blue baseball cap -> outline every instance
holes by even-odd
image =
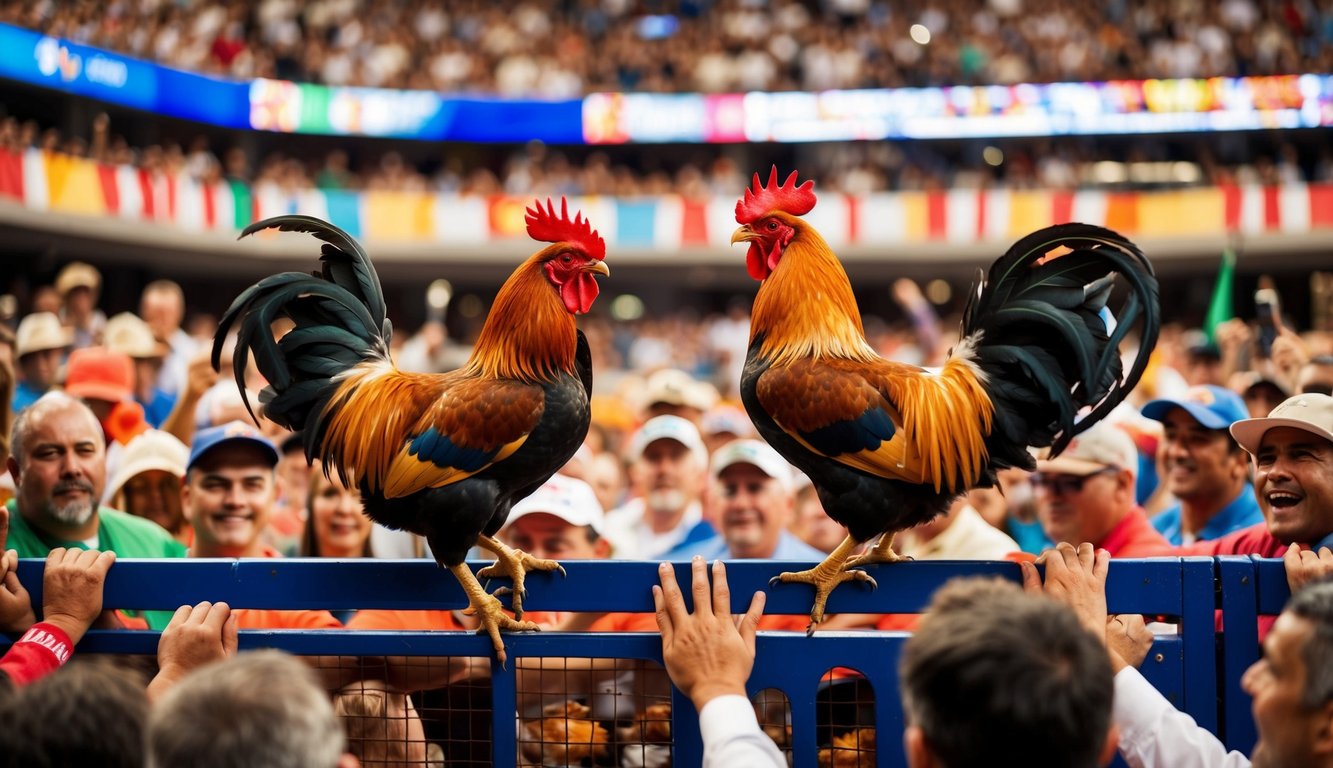
[[[1220,430],[1229,428],[1231,424],[1249,418],[1247,407],[1239,395],[1228,389],[1212,385],[1203,385],[1190,388],[1179,400],[1164,399],[1154,400],[1144,405],[1141,412],[1144,417],[1162,422],[1167,413],[1174,408],[1181,408],[1207,429]]]
[[[261,449],[270,467],[275,466],[279,460],[279,455],[275,445],[253,427],[241,421],[237,420],[218,426],[200,430],[194,435],[186,468],[187,472],[194,467],[205,454],[222,444],[232,442],[242,442],[254,445]]]

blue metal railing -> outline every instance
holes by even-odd
[[[1248,697],[1239,689],[1239,675],[1258,657],[1257,616],[1280,611],[1287,594],[1281,562],[1233,558],[1162,558],[1112,561],[1108,577],[1108,606],[1112,613],[1137,613],[1179,621],[1179,633],[1158,637],[1143,667],[1144,676],[1176,705],[1235,748],[1248,752],[1254,740]],[[109,608],[169,610],[203,600],[224,601],[240,609],[457,609],[467,604],[454,577],[430,562],[371,560],[125,560],[118,561],[107,576],[104,603]],[[897,736],[904,725],[897,690],[897,658],[907,632],[820,632],[810,638],[801,633],[760,633],[750,693],[771,687],[782,691],[790,701],[794,764],[816,764],[816,690],[831,667],[849,667],[861,672],[874,692],[879,766],[905,765]],[[658,581],[656,563],[618,561],[566,561],[567,578],[545,573],[529,574],[526,608],[545,611],[652,612],[650,587]],[[241,648],[275,647],[302,655],[490,657],[490,640],[464,632],[297,631],[241,631]],[[1020,571],[1014,563],[924,561],[871,568],[879,590],[843,586],[829,598],[829,613],[919,613],[945,581],[957,576],[989,576],[1020,582]],[[532,633],[505,636],[510,658],[626,658],[661,662],[660,639],[654,634]],[[812,592],[806,585],[767,586],[770,577],[795,565],[770,561],[736,561],[727,567],[735,611],[742,612],[755,590],[768,592],[766,614],[808,613]],[[672,724],[674,764],[695,765],[703,759],[696,714],[689,701],[673,690]],[[515,662],[503,668],[491,660],[493,734],[513,732],[518,695]],[[79,646],[81,652],[153,654],[156,650],[156,631],[92,631]],[[39,606],[42,560],[23,560],[18,573]],[[496,765],[512,765],[517,760],[515,739],[494,739],[491,755]],[[1223,643],[1219,645],[1214,616],[1219,605],[1225,613]],[[677,563],[677,580],[688,584],[689,563]]]

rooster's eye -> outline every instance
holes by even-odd
[[[769,221],[766,228],[770,231],[775,231],[778,227],[777,221]]]
[[[563,264],[568,264],[572,262],[572,258],[570,254],[566,253],[561,256],[561,260]]]

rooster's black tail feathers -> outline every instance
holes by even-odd
[[[288,272],[265,278],[239,295],[220,320],[212,351],[213,366],[219,368],[224,343],[233,324],[238,330],[233,364],[234,374],[244,396],[244,373],[252,352],[258,369],[270,383],[260,394],[266,416],[285,427],[303,431],[307,457],[322,438],[321,412],[337,388],[336,378],[364,360],[388,359],[391,331],[379,278],[367,254],[355,240],[338,228],[319,219],[300,215],[285,215],[256,222],[240,233],[242,238],[267,228],[309,233],[325,242],[321,249],[322,274]],[[296,327],[275,342],[270,325],[280,317],[289,317]]]
[[[1136,245],[1113,231],[1090,225],[1072,223],[1045,228],[1023,238],[992,266],[982,286],[969,302],[962,321],[964,338],[980,333],[976,346],[976,361],[987,376],[986,388],[995,407],[995,424],[987,444],[995,466],[1033,466],[1026,446],[1048,446],[1057,455],[1073,437],[1109,413],[1136,385],[1155,346],[1160,325],[1157,283],[1150,263]],[[1122,370],[1119,345],[1134,328],[1138,328],[1138,350],[1127,374]],[[1128,289],[1114,311],[1109,305],[1118,276]]]

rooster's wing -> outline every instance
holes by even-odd
[[[463,377],[450,379],[441,377],[438,395],[400,444],[399,450],[388,462],[382,491],[387,498],[400,498],[428,488],[440,488],[472,476],[507,458],[522,447],[543,415],[545,400],[543,389],[538,385],[509,380]]]
[[[880,359],[869,362],[840,359],[806,359],[784,366],[772,366],[757,378],[755,392],[759,403],[783,431],[814,455],[881,478],[950,489],[975,482],[986,457],[983,437],[990,427],[990,405],[970,365],[955,356],[938,375],[916,367]]]

